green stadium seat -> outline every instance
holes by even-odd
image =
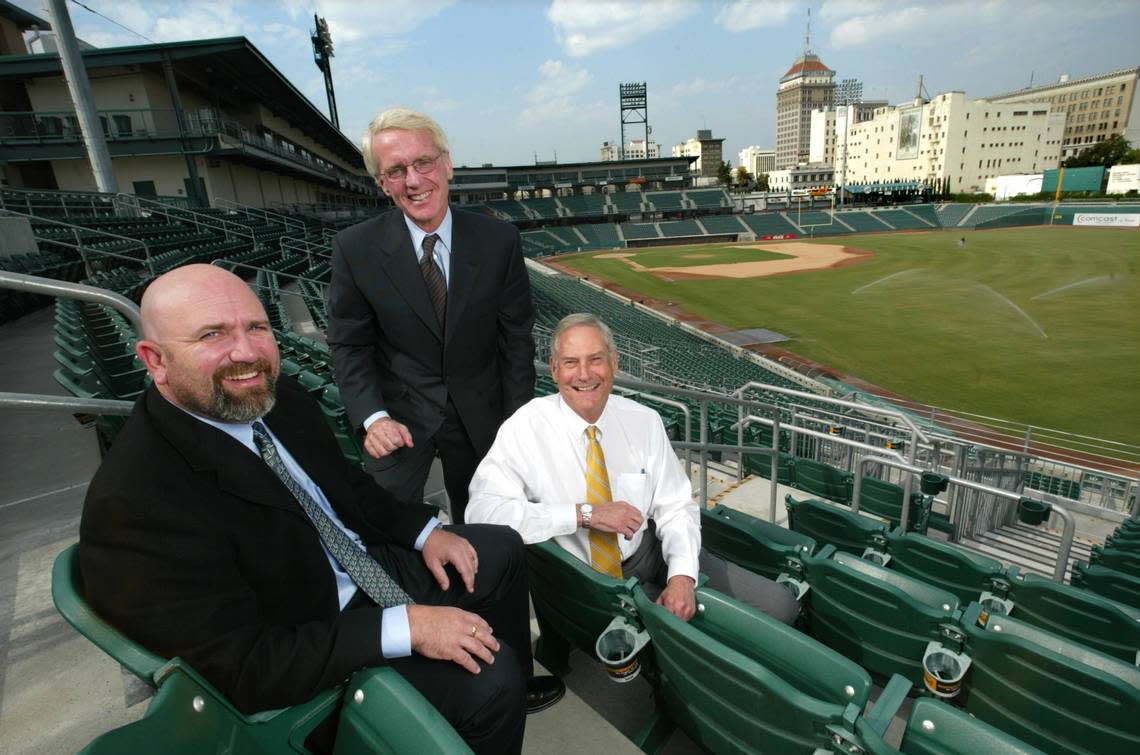
[[[798,564],[800,553],[811,554],[817,545],[811,538],[783,527],[762,520],[743,512],[734,510],[722,505],[718,505],[713,508],[701,510],[701,521],[702,546],[709,551],[744,568],[774,580],[779,574],[789,572],[789,558]]]
[[[983,628],[977,624],[981,608],[976,602],[964,611],[960,624],[965,633],[965,651],[972,661],[962,692],[964,710],[1009,734],[1048,753],[1140,753],[1140,668],[1010,617],[992,617]]]
[[[853,475],[818,461],[796,457],[794,487],[817,496],[842,503],[850,503],[853,484]]]
[[[1100,565],[1136,577],[1140,577],[1140,551],[1129,551],[1103,547],[1094,545],[1091,550],[1089,561],[1090,565]]]
[[[1044,755],[1041,751],[970,715],[946,703],[931,698],[924,698],[914,701],[899,750],[906,755],[1026,755]]]
[[[790,529],[810,537],[820,544],[831,544],[840,550],[860,556],[869,547],[880,551],[886,548],[887,525],[875,519],[841,508],[837,505],[811,499],[797,501],[790,494],[785,497]]]
[[[755,452],[748,453],[744,458],[744,464],[746,472],[768,479],[771,479],[771,463],[772,453],[770,448],[762,448]],[[790,453],[780,452],[777,470],[777,482],[786,485],[790,485],[794,482],[795,468],[795,459]]]
[[[1004,582],[1006,577],[1002,563],[996,560],[921,534],[912,532],[904,533],[897,528],[886,535],[888,552],[891,557],[889,567],[893,570],[935,586],[954,594],[964,603],[977,599],[982,591],[995,591],[995,582]]]
[[[648,599],[638,585],[632,591],[639,618],[651,636],[655,666],[660,680],[658,700],[666,715],[705,751],[716,753],[803,753],[829,748],[838,741],[867,746],[854,732],[854,722],[868,702],[872,682],[863,669],[804,635],[714,590],[700,587],[697,592],[698,614],[687,624]],[[887,722],[910,685],[900,678],[880,699],[879,723]],[[877,732],[868,751],[881,751],[882,745]]]
[[[886,678],[898,673],[918,686],[923,683],[923,655],[928,642],[941,640],[944,627],[953,623],[959,604],[957,597],[950,593],[848,553],[836,552],[833,547],[825,546],[815,555],[802,557],[806,580],[811,587],[807,597],[808,622],[812,635],[828,646],[854,660],[873,675]]]
[[[98,737],[82,752],[97,755],[161,752],[175,755],[208,752],[249,753],[306,752],[304,740],[323,720],[342,709],[338,737],[335,753],[413,752],[467,753],[471,751],[446,720],[397,672],[389,668],[367,669],[356,673],[344,689],[328,689],[303,704],[284,709],[248,714],[239,713],[216,689],[178,658],[168,661],[136,644],[94,613],[85,600],[76,544],[69,546],[56,557],[52,573],[52,597],[58,611],[70,625],[156,692],[144,718]],[[363,691],[360,703],[353,699],[359,689]]]
[[[1014,604],[1011,615],[1016,619],[1128,662],[1134,662],[1140,649],[1140,609],[1133,608],[1074,586],[1061,584],[1037,574],[1021,574],[1013,567],[1009,573],[1008,590],[1005,597]]]
[[[535,649],[535,659],[554,674],[563,674],[569,670],[568,659],[570,649],[575,646],[593,655],[596,639],[613,619],[626,613],[624,606],[630,605],[630,588],[626,583],[602,574],[552,541],[527,546],[527,561],[533,606],[541,633]]]
[[[1072,584],[1101,596],[1122,603],[1135,609],[1140,609],[1140,578],[1100,565],[1090,565],[1082,561],[1078,561],[1073,564]]]

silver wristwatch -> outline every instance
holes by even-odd
[[[587,503],[579,504],[579,509],[582,519],[582,528],[588,529],[590,528],[592,513],[594,509],[593,505]]]

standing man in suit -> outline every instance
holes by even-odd
[[[532,680],[526,581],[521,543],[508,529],[475,525],[442,527],[426,508],[400,503],[344,459],[319,407],[292,378],[279,378],[279,356],[272,329],[258,299],[238,277],[211,265],[188,265],[153,281],[142,300],[143,337],[136,350],[153,379],[89,486],[80,528],[79,559],[89,601],[98,613],[137,642],[166,657],[181,656],[243,711],[249,712],[301,703],[362,667],[390,664],[428,698],[478,752],[519,752],[527,711],[555,701],[562,687],[548,676]]]
[[[508,223],[448,206],[452,164],[446,135],[433,119],[409,109],[393,108],[376,117],[362,143],[367,169],[397,209],[349,228],[334,238],[331,281],[328,292],[328,336],[334,369],[350,419],[365,429],[366,468],[380,484],[405,502],[419,503],[434,456],[440,455],[453,522],[462,523],[470,479],[503,420],[532,397],[534,380],[533,308],[518,230]]]

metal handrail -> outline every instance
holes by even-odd
[[[26,274],[0,270],[0,287],[31,293],[82,300],[110,306],[120,312],[131,324],[138,338],[143,338],[143,329],[139,307],[131,300],[115,292],[93,286]]]
[[[244,213],[248,216],[255,216],[259,214],[267,221],[283,225],[290,229],[294,226],[299,226],[302,232],[307,230],[303,222],[283,214],[262,208],[256,208],[227,199],[219,197],[214,200],[215,207]]]
[[[135,208],[140,213],[144,211],[160,214],[173,219],[192,223],[199,229],[203,226],[222,232],[228,239],[231,234],[247,239],[256,249],[257,243],[251,230],[244,224],[223,219],[218,219],[190,209],[174,207],[146,198],[120,192],[114,195],[116,201]]]
[[[33,234],[37,242],[51,243],[75,249],[79,252],[89,272],[93,272],[87,260],[85,252],[91,252],[108,256],[125,259],[136,263],[143,262],[151,274],[156,273],[149,247],[145,241],[113,233],[17,211],[4,208],[0,208],[0,213],[15,216],[28,218],[39,223],[46,223],[65,227],[74,232],[76,243],[72,244],[55,239],[46,238]],[[88,249],[81,244],[79,231],[105,236],[118,240],[127,241],[142,247],[144,254],[144,260],[118,253],[95,249]]]

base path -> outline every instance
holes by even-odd
[[[675,267],[647,267],[634,260],[635,252],[622,252],[597,255],[598,258],[620,259],[635,271],[657,275],[668,279],[701,278],[752,278],[831,268],[867,261],[872,256],[871,252],[838,245],[786,242],[775,244],[751,244],[737,245],[737,249],[756,249],[787,255],[785,259]],[[687,255],[691,258],[699,255]]]

